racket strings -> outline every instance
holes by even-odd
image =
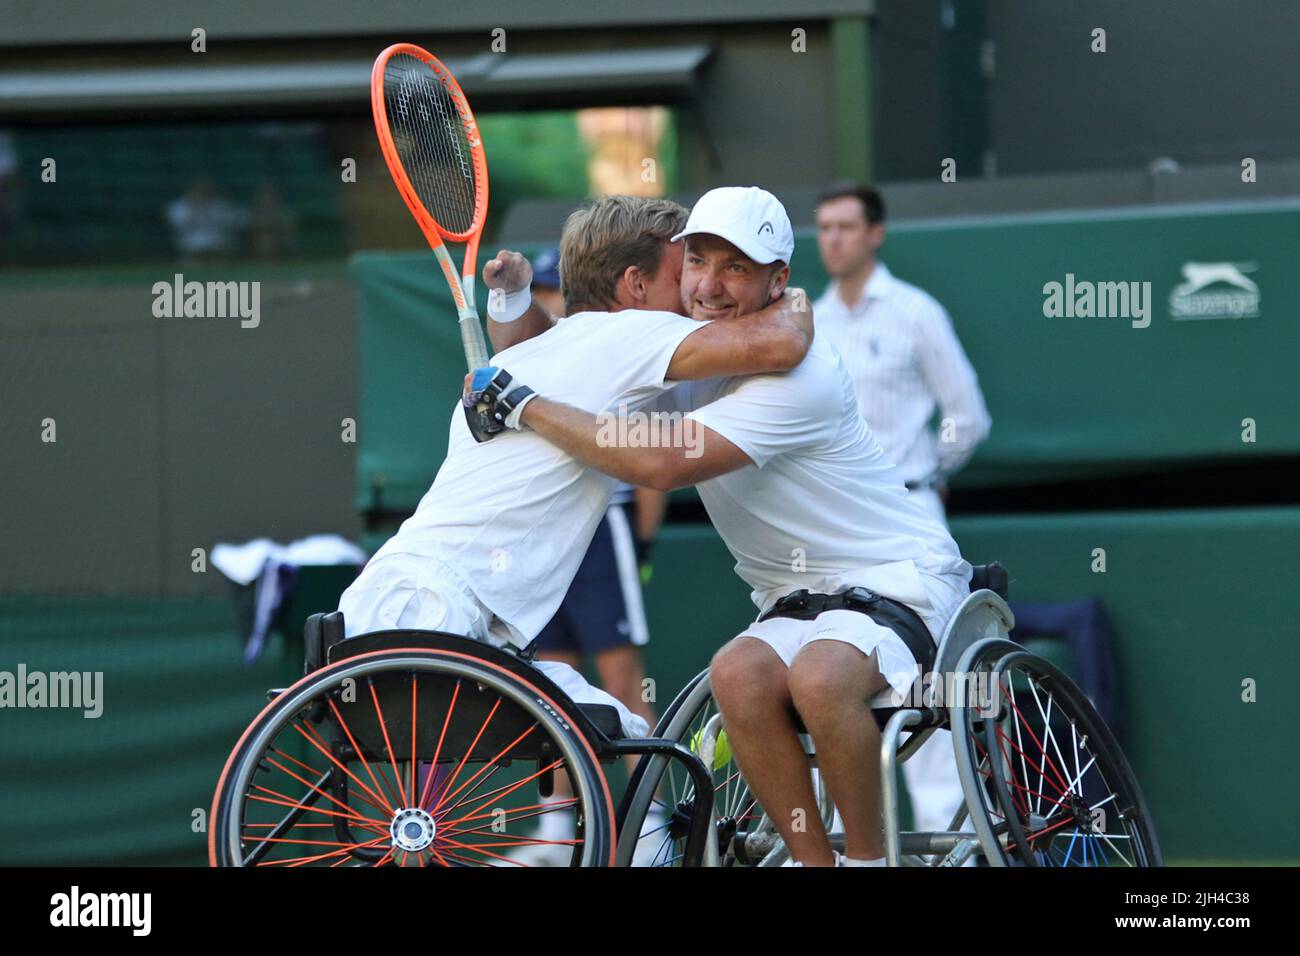
[[[396,54],[389,59],[384,72],[384,99],[390,130],[403,167],[420,201],[439,226],[448,232],[461,233],[469,231],[474,223],[477,189],[473,152],[455,95],[430,66],[410,54]]]

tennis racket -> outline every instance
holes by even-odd
[[[394,183],[437,257],[454,299],[467,363],[470,371],[488,365],[488,356],[482,326],[475,305],[475,279],[476,261],[488,203],[487,166],[481,136],[467,100],[453,75],[438,59],[424,49],[406,42],[387,47],[375,60],[371,78],[371,105],[380,147]],[[445,242],[466,243],[463,265],[459,275]]]

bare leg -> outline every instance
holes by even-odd
[[[634,713],[645,719],[652,729],[655,725],[656,717],[653,706],[642,697],[642,681],[645,675],[640,647],[628,644],[598,652],[595,656],[595,663],[603,689],[623,703]],[[638,757],[625,757],[629,774],[634,770]]]
[[[791,663],[789,684],[794,703],[815,744],[818,764],[829,792],[839,810],[845,826],[845,854],[852,858],[873,859],[884,856],[881,812],[880,733],[867,701],[888,683],[879,672],[875,655],[867,656],[850,644],[833,640],[819,640],[805,645]]]
[[[724,720],[732,752],[750,788],[782,836],[794,860],[809,866],[830,866],[835,861],[818,812],[809,765],[789,709],[792,703],[787,669],[775,651],[760,639],[741,635],[723,647],[713,659],[711,675],[713,693]]]

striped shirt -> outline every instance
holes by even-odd
[[[852,379],[861,413],[884,452],[895,462],[905,483],[922,483],[954,473],[961,468],[990,430],[991,422],[974,371],[961,346],[945,308],[926,292],[893,276],[883,263],[877,262],[859,300],[850,307],[841,300],[837,283],[832,283],[813,306],[816,334],[826,336],[840,353]],[[940,434],[928,428],[937,407],[940,414]]]

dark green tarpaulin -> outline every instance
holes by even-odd
[[[102,715],[93,719],[71,709],[0,709],[0,864],[200,864],[206,862],[206,832],[195,832],[197,809],[206,817],[224,758],[265,701],[264,691],[296,676],[286,664],[279,637],[273,639],[261,661],[245,670],[231,602],[220,599],[72,598],[0,597],[0,671],[15,673],[20,663],[30,671],[102,672]]]
[[[995,425],[964,481],[971,484],[1107,474],[1210,457],[1238,460],[1300,452],[1300,417],[1287,393],[1300,345],[1300,271],[1293,262],[1300,230],[1300,203],[1247,207],[1195,207],[1069,215],[1040,215],[897,227],[885,245],[886,259],[897,274],[925,288],[947,306],[978,374]],[[1258,316],[1235,319],[1176,320],[1171,314],[1170,293],[1185,282],[1184,267],[1190,263],[1230,263],[1259,288]],[[1126,318],[1045,317],[1045,284],[1066,282],[1070,274],[1077,282],[1150,282],[1150,326],[1138,329]],[[1256,420],[1258,442],[1241,441],[1244,418]],[[1206,288],[1206,294],[1237,288],[1219,281]]]

